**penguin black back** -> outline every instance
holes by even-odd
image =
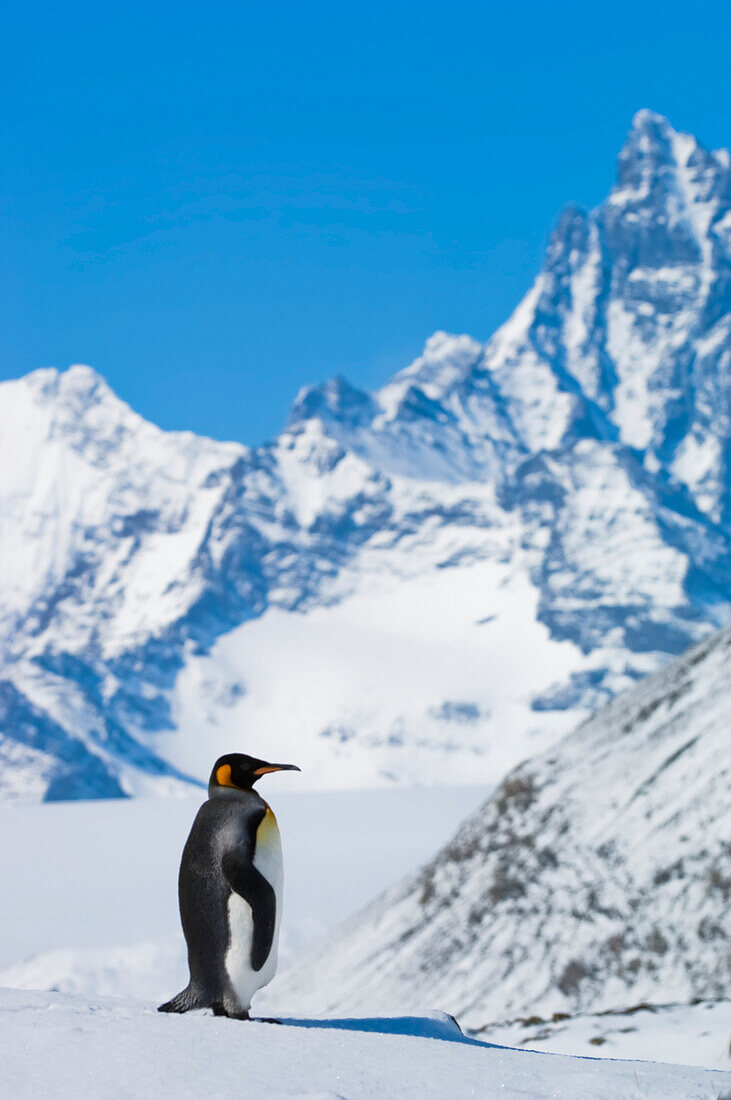
[[[209,1006],[215,1013],[247,1019],[252,993],[272,979],[276,966],[276,942],[281,914],[281,850],[276,820],[267,803],[251,788],[261,775],[280,770],[299,770],[296,766],[271,764],[242,754],[230,754],[216,761],[209,784],[209,797],[198,812],[183,851],[179,876],[179,901],[182,926],[188,948],[190,983],[182,992],[158,1008],[161,1012],[181,1012]]]

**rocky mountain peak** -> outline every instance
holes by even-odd
[[[325,383],[307,387],[301,390],[295,401],[290,414],[290,427],[310,419],[318,419],[326,423],[335,423],[352,428],[367,423],[375,413],[376,407],[370,395],[353,386],[342,376],[336,376]]]
[[[427,780],[434,776],[498,778],[500,771],[727,619],[731,603],[731,297],[728,159],[675,130],[660,115],[640,112],[621,155],[619,184],[595,211],[566,208],[550,240],[543,269],[511,317],[487,342],[438,330],[413,362],[373,395],[339,377],[300,392],[287,429],[269,444],[253,449],[160,430],[137,415],[89,367],[42,371],[0,387],[0,546],[6,583],[0,590],[0,620],[6,626],[8,705],[0,746],[12,792],[17,774],[40,776],[50,792],[93,788],[73,783],[74,760],[83,755],[91,777],[100,760],[111,784],[130,791],[190,769],[209,739],[248,727],[297,732],[302,741],[280,749],[326,759],[331,782]],[[300,628],[353,599],[365,639],[374,636],[359,593],[382,614],[381,635],[400,634],[404,612],[410,651],[432,636],[458,639],[418,688],[392,685],[394,661],[374,674],[363,656],[341,675],[348,692],[303,709],[300,667],[312,665],[318,635],[304,643],[304,657],[267,694],[239,689],[274,666]],[[252,673],[252,621],[287,613],[286,642],[268,646]],[[398,611],[401,589],[429,593]],[[350,652],[350,632],[323,659]],[[468,715],[458,728],[443,716]],[[520,660],[528,636],[533,660]]]
[[[643,185],[647,187],[650,181],[660,173],[677,168],[676,140],[678,136],[665,117],[649,109],[642,109],[635,114],[628,136],[618,158],[618,185],[638,189]]]

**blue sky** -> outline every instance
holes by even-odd
[[[648,105],[711,147],[731,144],[731,82],[728,77],[729,4],[631,3],[320,3],[303,4],[40,4],[6,13],[0,51],[2,98],[0,377],[13,377],[39,366],[89,362],[141,413],[167,428],[186,428],[255,443],[277,433],[299,386],[341,373],[360,386],[375,387],[418,354],[425,338],[437,327],[485,338],[506,317],[537,272],[549,229],[568,200],[591,206],[602,199],[613,180],[615,160],[634,111]]]

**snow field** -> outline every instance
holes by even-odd
[[[189,656],[175,687],[175,731],[156,735],[156,749],[187,774],[203,775],[217,755],[239,746],[265,745],[264,755],[303,766],[298,788],[327,789],[422,783],[495,783],[519,760],[552,742],[586,714],[579,709],[539,714],[531,709],[531,699],[590,663],[571,642],[555,642],[537,618],[537,590],[514,567],[485,560],[459,569],[433,570],[418,577],[364,575],[358,591],[332,606],[314,607],[304,616],[276,609],[220,637],[209,656]],[[442,537],[443,554],[449,556],[449,539]]]
[[[478,1037],[492,1043],[531,1050],[605,1058],[642,1059],[649,1057],[661,1061],[731,1070],[731,1001],[707,1001],[691,1005],[641,1006],[625,1011],[577,1016],[559,1020],[521,1020],[480,1029]]]
[[[731,1088],[731,1074],[688,1067],[637,1062],[604,1061],[510,1050],[466,1039],[439,1013],[421,1017],[326,1021],[290,1018],[279,1025],[221,1019],[201,1012],[170,1018],[134,1001],[76,997],[62,994],[0,990],[0,1082],[6,1095],[22,1100],[76,1100],[80,1095],[98,1100],[124,1100],[146,1096],[196,1100],[203,1096],[256,1100],[283,1100],[294,1097],[322,1100],[415,1100],[476,1097],[482,1100],[539,1100],[717,1100]]]

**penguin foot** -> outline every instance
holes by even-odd
[[[189,986],[167,1002],[159,1006],[157,1011],[167,1013],[183,1013],[201,1007],[201,1003],[193,991]]]
[[[282,1021],[276,1018],[262,1017],[252,1017],[253,1022],[262,1022],[264,1023],[281,1025]]]

